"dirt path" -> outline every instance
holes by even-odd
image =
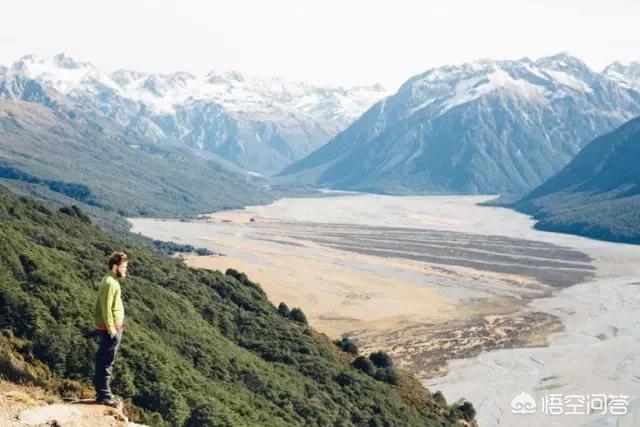
[[[49,394],[37,387],[19,385],[0,380],[0,426],[5,427],[44,426],[77,427],[144,427],[138,424],[129,422],[120,409],[111,408],[103,405],[64,403],[58,398]]]

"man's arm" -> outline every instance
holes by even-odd
[[[113,300],[113,305],[111,306],[112,310],[112,314],[114,318],[114,325],[116,330],[118,330],[122,328],[123,323],[121,318],[116,318],[116,307],[123,307],[123,303],[122,302],[120,286],[118,285],[115,291],[114,297]]]
[[[100,310],[101,308],[102,317],[105,323],[107,330],[112,337],[116,335],[116,330],[114,321],[113,310],[112,310],[115,299],[116,289],[116,284],[111,280],[107,278],[107,288],[105,296],[102,300]]]

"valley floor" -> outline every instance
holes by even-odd
[[[430,388],[441,389],[451,399],[464,396],[477,403],[479,425],[494,425],[509,420],[508,425],[536,425],[533,417],[517,419],[509,411],[510,400],[523,388],[537,398],[546,389],[543,378],[559,378],[551,389],[578,392],[572,387],[579,384],[594,393],[574,369],[568,377],[563,374],[565,363],[593,371],[592,363],[607,362],[598,369],[605,375],[607,366],[618,366],[622,361],[613,350],[626,335],[625,327],[638,320],[633,313],[614,319],[589,319],[593,328],[583,333],[589,340],[577,344],[591,346],[598,360],[576,354],[577,360],[571,361],[552,355],[561,352],[554,344],[563,337],[575,336],[574,323],[587,321],[582,316],[593,317],[594,313],[573,308],[573,314],[557,301],[575,305],[571,292],[602,292],[602,288],[639,280],[640,248],[533,230],[529,217],[501,208],[476,206],[492,197],[398,197],[371,195],[352,195],[317,199],[283,199],[272,204],[213,214],[193,222],[141,219],[132,219],[133,230],[154,238],[209,248],[225,256],[189,257],[189,265],[217,269],[236,268],[260,283],[275,306],[281,301],[302,308],[313,327],[335,338],[345,333],[353,338],[364,353],[382,348],[392,354],[399,365],[416,373]],[[551,340],[546,367],[528,364],[531,369],[516,373],[497,362],[484,362],[495,355],[516,361],[538,352]],[[607,393],[620,393],[639,382],[621,375],[621,381],[593,380]],[[639,333],[633,331],[628,355],[640,354]],[[557,425],[580,425],[585,421],[570,417]],[[640,361],[630,358],[624,370],[637,366]],[[497,382],[490,379],[506,371],[511,373]]]

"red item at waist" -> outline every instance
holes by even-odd
[[[97,325],[97,329],[100,330],[106,330],[108,329],[106,324],[104,323],[100,323]],[[123,323],[119,322],[115,323],[115,329],[120,329],[123,327]]]

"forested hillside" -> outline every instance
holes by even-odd
[[[536,227],[544,230],[571,233],[606,240],[640,244],[640,118],[636,118],[624,124],[614,131],[594,139],[561,171],[518,202],[513,205],[516,209],[534,216],[538,221]]]
[[[404,373],[394,371],[385,358],[358,357],[345,351],[311,329],[299,310],[275,309],[259,286],[237,271],[217,272],[189,268],[180,260],[160,255],[146,248],[129,245],[97,228],[80,210],[69,208],[56,211],[30,199],[19,198],[3,189],[0,193],[0,329],[16,343],[15,351],[32,365],[44,366],[57,376],[90,385],[96,344],[87,333],[93,329],[93,308],[98,283],[105,270],[105,258],[114,250],[124,250],[130,255],[129,276],[122,284],[126,310],[125,335],[116,365],[114,390],[140,411],[140,421],[156,426],[223,426],[228,425],[305,426],[432,426],[457,425],[475,414],[470,403],[447,406],[439,392],[435,397]],[[0,357],[0,374],[19,378],[15,371],[5,372],[11,364]]]

